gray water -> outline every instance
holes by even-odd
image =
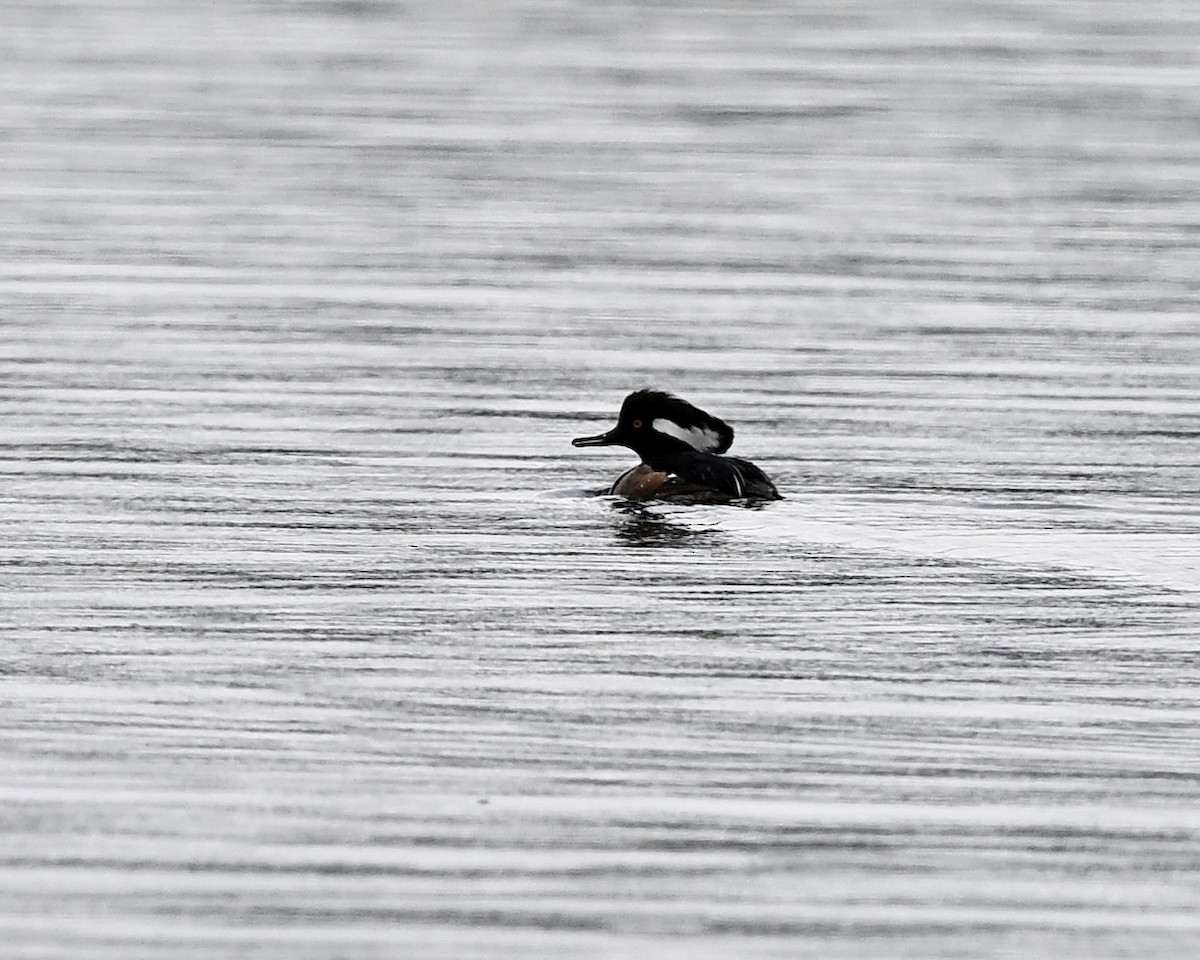
[[[1200,268],[1200,7],[1182,2],[719,3],[149,2],[89,1],[0,7],[0,824],[0,924],[5,957],[104,960],[246,958],[1196,957],[1200,939]],[[787,499],[761,508],[625,505],[598,494],[632,461],[627,450],[572,450],[568,439],[608,428],[625,392],[648,384],[674,390],[736,425],[735,450],[771,473]]]

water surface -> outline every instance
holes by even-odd
[[[1190,957],[1200,934],[1200,666],[1198,225],[1200,221],[1200,16],[1185,4],[947,3],[922,14],[906,4],[259,3],[11,3],[0,15],[0,211],[0,590],[1,926],[12,958],[667,957]],[[787,497],[763,508],[631,506],[597,494],[631,463],[628,452],[572,450],[568,439],[608,427],[625,392],[648,384],[674,390],[735,424],[735,452],[763,465]]]

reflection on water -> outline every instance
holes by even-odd
[[[1198,472],[1200,334],[1196,280],[1200,13],[1187,4],[951,4],[930,18],[911,6],[556,4],[415,3],[57,3],[0,7],[4,195],[0,383],[0,721],[6,839],[0,866],[6,956],[136,960],[370,957],[1188,957],[1200,933]],[[626,452],[581,457],[568,444],[641,386],[668,388],[725,417],[739,431],[733,452],[763,466],[787,499],[751,508],[621,504],[596,488],[629,465]]]
[[[706,539],[718,534],[720,528],[714,523],[712,528],[706,529],[672,522],[669,515],[663,515],[658,508],[635,502],[617,501],[612,504],[613,511],[617,516],[616,535],[626,545],[638,547],[663,547],[688,544]]]

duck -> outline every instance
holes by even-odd
[[[629,393],[621,405],[616,426],[602,434],[572,439],[573,447],[624,446],[636,453],[642,462],[622,474],[610,487],[608,494],[635,501],[658,500],[699,503],[719,503],[737,500],[782,500],[774,483],[757,465],[743,458],[724,456],[734,440],[734,431],[727,423],[669,392],[646,388]]]

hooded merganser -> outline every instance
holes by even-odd
[[[573,447],[620,445],[630,448],[641,457],[642,463],[620,476],[608,492],[632,500],[660,499],[697,502],[722,502],[734,499],[781,499],[773,483],[756,465],[744,459],[721,456],[732,444],[734,432],[725,422],[670,394],[646,388],[630,394],[622,404],[617,425],[607,433],[572,440]]]

